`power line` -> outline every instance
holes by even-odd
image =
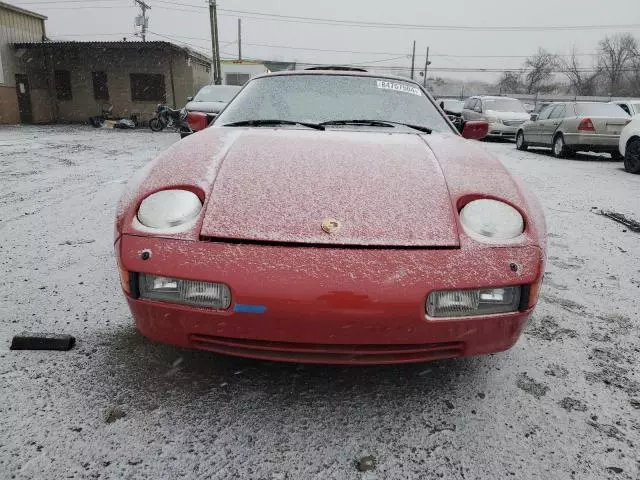
[[[487,31],[496,32],[500,31],[511,32],[586,30],[631,29],[640,29],[640,24],[620,24],[574,25],[518,26],[496,25],[492,26],[464,25],[442,25],[391,23],[370,21],[340,20],[317,17],[309,17],[275,14],[252,11],[225,9],[220,9],[221,12],[227,12],[234,15],[220,15],[223,16],[232,16],[243,15],[247,18],[251,18],[263,20],[324,25],[357,27],[362,28],[407,29],[415,29],[437,31]],[[173,8],[174,11],[196,12],[197,9],[205,9],[209,7],[192,4],[184,4],[163,0],[155,0],[155,3],[180,7],[180,9]],[[125,8],[125,6],[107,5],[83,5],[71,7],[46,7],[50,9],[103,8]],[[80,0],[62,0],[58,2],[26,2],[21,5],[59,3],[84,3]],[[194,10],[184,10],[185,7]],[[157,8],[169,8],[157,6]]]

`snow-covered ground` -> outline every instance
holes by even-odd
[[[178,139],[176,134],[141,131],[114,131],[61,127],[0,127],[0,313],[0,479],[64,478],[363,479],[445,478],[450,479],[636,479],[640,477],[640,235],[591,211],[592,207],[611,209],[640,219],[640,177],[624,173],[621,164],[593,155],[558,161],[547,154],[519,152],[509,143],[483,143],[530,186],[545,207],[549,229],[549,257],[545,285],[536,314],[518,344],[511,351],[491,356],[408,366],[353,368],[291,365],[237,359],[150,343],[136,332],[119,289],[112,249],[112,226],[115,204],[125,182],[150,159]],[[78,338],[77,346],[69,352],[9,351],[11,336],[22,331],[70,333]],[[355,466],[358,458],[373,456],[376,469],[361,474]]]

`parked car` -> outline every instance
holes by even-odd
[[[181,130],[181,137],[184,137],[207,126],[225,107],[232,98],[239,92],[242,87],[229,85],[208,85],[201,88],[193,98],[188,98],[188,102],[183,109],[186,111],[186,124]],[[206,118],[203,122],[202,115],[188,115],[193,112],[204,114]]]
[[[620,132],[629,123],[630,117],[619,106],[609,103],[587,102],[559,102],[550,104],[538,114],[532,114],[531,120],[522,125],[518,130],[516,141],[516,147],[520,150],[525,150],[530,146],[539,146],[551,148],[554,156],[562,158],[573,154],[578,151],[585,151],[610,153],[614,161],[623,159],[618,150]]]
[[[117,214],[115,243],[123,290],[140,332],[157,341],[244,357],[299,362],[359,364],[404,363],[492,353],[510,348],[517,340],[535,307],[545,268],[546,233],[542,208],[520,182],[515,181],[497,158],[460,135],[421,85],[405,78],[350,71],[294,71],[253,77],[209,128],[171,147],[145,169],[145,174],[124,193]],[[487,123],[466,122],[464,137],[486,135]]]
[[[629,100],[619,100],[610,102],[617,105],[622,108],[625,112],[631,116],[640,115],[640,99],[633,99]]]
[[[528,120],[530,116],[521,101],[514,98],[507,97],[483,96],[474,96],[466,100],[462,112],[462,116],[464,120],[481,120],[489,122],[489,132],[488,137],[501,138],[515,138],[518,127]]]
[[[619,143],[619,152],[624,158],[624,167],[629,173],[640,174],[640,116],[637,116],[624,128],[620,136]]]

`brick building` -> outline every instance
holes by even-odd
[[[162,41],[140,42],[67,42],[41,41],[15,43],[13,47],[20,68],[26,72],[27,82],[26,89],[32,98],[31,105],[32,111],[21,112],[22,122],[85,122],[91,116],[99,114],[107,106],[112,106],[112,116],[119,118],[137,117],[140,121],[146,121],[153,116],[157,104],[162,102],[180,108],[202,86],[210,83],[211,61],[205,56],[186,48]]]

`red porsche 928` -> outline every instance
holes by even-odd
[[[544,271],[546,244],[545,220],[537,200],[476,142],[465,139],[486,136],[487,124],[467,122],[461,135],[422,86],[408,79],[361,72],[312,70],[272,74],[252,78],[210,127],[175,144],[144,169],[123,195],[117,212],[115,246],[123,290],[138,328],[148,338],[161,342],[258,359],[341,364],[376,364],[414,362],[498,352],[514,346],[535,306]]]

